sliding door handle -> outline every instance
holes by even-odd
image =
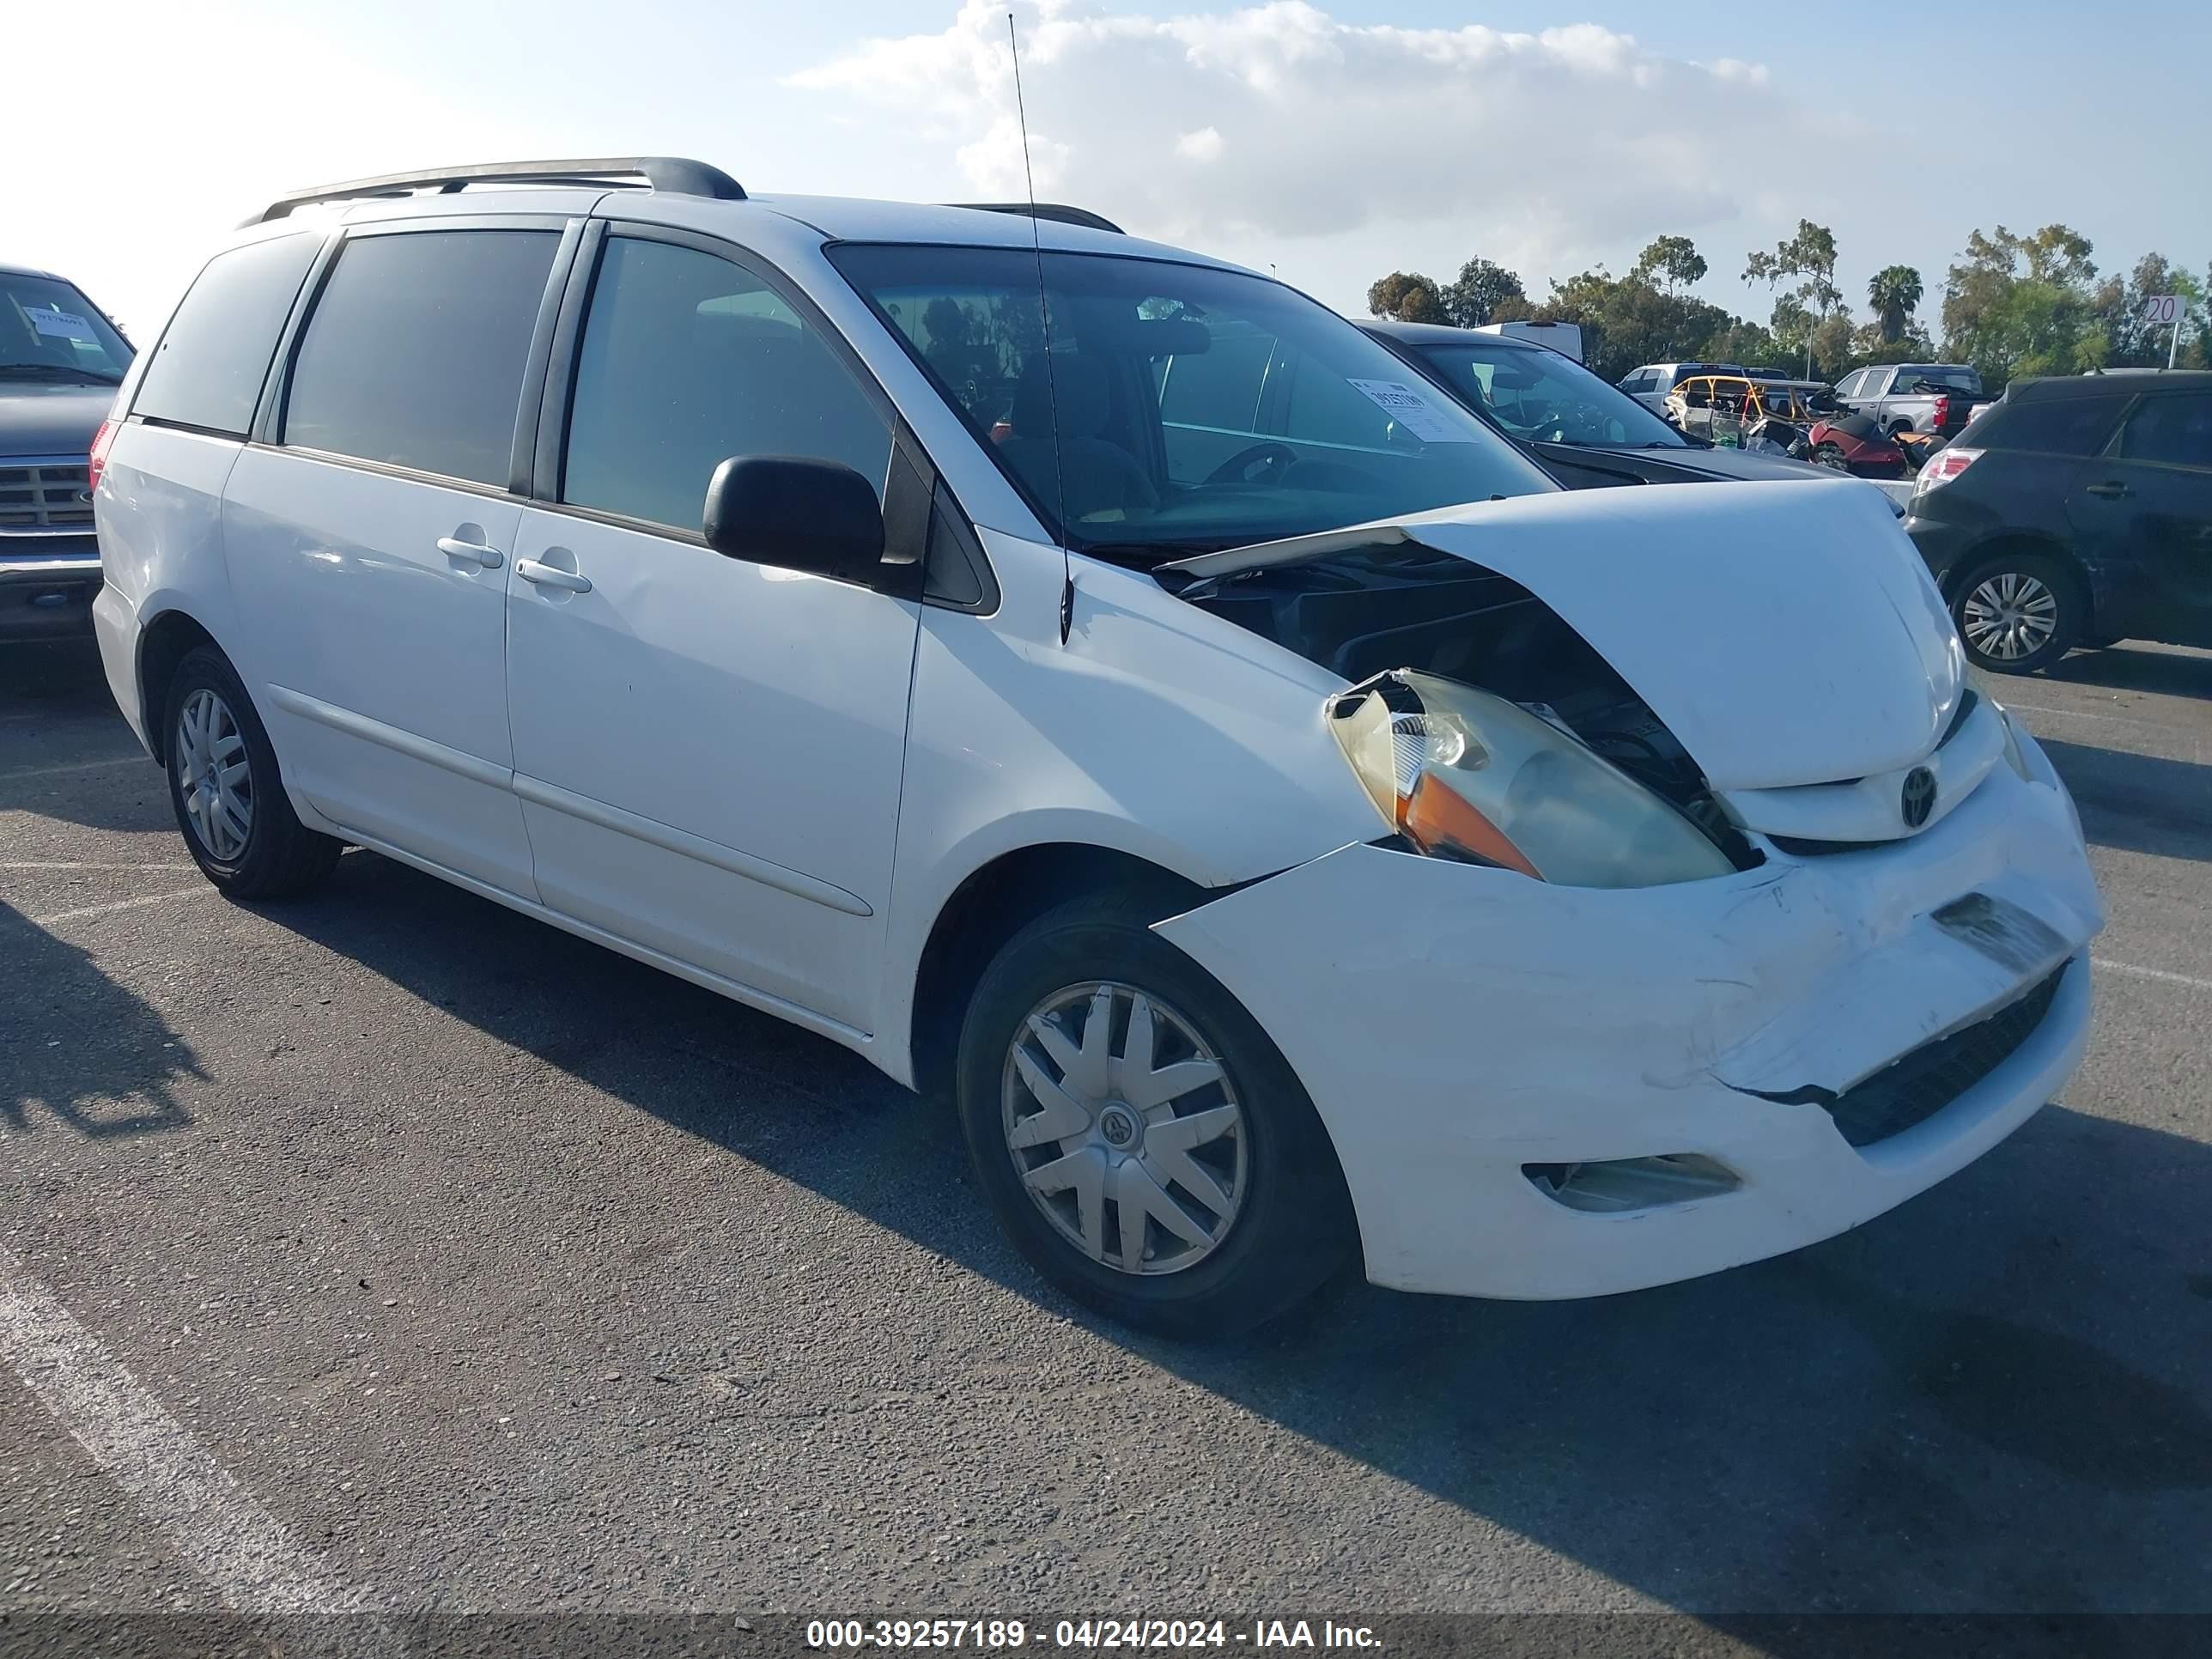
[[[472,562],[484,568],[498,568],[503,562],[500,550],[486,545],[453,537],[447,537],[437,539],[436,545],[439,551],[449,557]]]
[[[592,586],[589,579],[579,574],[527,558],[518,560],[515,568],[517,574],[532,583],[561,589],[574,593],[590,592]]]

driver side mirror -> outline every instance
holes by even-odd
[[[702,529],[709,547],[728,557],[866,584],[876,579],[884,548],[884,523],[875,489],[858,471],[841,463],[809,458],[740,455],[725,459],[717,466],[706,494]]]

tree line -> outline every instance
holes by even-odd
[[[1866,286],[1868,316],[1862,321],[1836,278],[1837,240],[1829,228],[1802,220],[1796,233],[1771,249],[1749,252],[1741,279],[1768,291],[1771,311],[1761,325],[1683,291],[1708,275],[1709,264],[1688,237],[1663,234],[1647,246],[1626,276],[1614,277],[1603,266],[1551,283],[1547,298],[1533,300],[1517,274],[1485,258],[1470,258],[1449,284],[1415,272],[1395,271],[1371,283],[1366,298],[1372,316],[1468,326],[1516,319],[1571,322],[1581,326],[1587,363],[1610,381],[1644,363],[1685,360],[1729,362],[1832,381],[1865,364],[1926,360],[1972,362],[1993,392],[2017,375],[2075,374],[2102,367],[2163,365],[2169,331],[2143,323],[2144,301],[2155,295],[2179,294],[2185,302],[2179,364],[2212,367],[2212,323],[2204,303],[2212,284],[2155,252],[2142,255],[2125,276],[2099,274],[2089,240],[2060,223],[2021,236],[2000,225],[1987,235],[1977,228],[1946,274],[1938,313],[1941,343],[1919,314],[1926,288],[1918,269],[1895,264],[1876,271]]]

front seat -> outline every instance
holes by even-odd
[[[1158,493],[1135,458],[1121,446],[1099,435],[1111,419],[1111,399],[1106,369],[1096,358],[1078,353],[1052,356],[1049,361],[1041,353],[1025,362],[1012,404],[1012,434],[998,446],[1037,498],[1073,523],[1110,514],[1125,515],[1158,506]],[[1059,443],[1053,441],[1056,410]]]

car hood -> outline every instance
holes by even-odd
[[[1167,567],[1173,579],[1203,579],[1394,542],[1416,542],[1510,579],[1544,603],[1608,661],[1697,761],[1713,789],[1773,788],[1860,778],[1909,765],[1933,750],[1957,709],[1966,685],[1963,653],[1940,596],[1881,496],[1854,479],[1822,479],[1795,492],[1730,482],[1693,489],[1589,489],[1511,498],[1205,556]]]
[[[1604,449],[1603,453],[1656,459],[1669,466],[1713,479],[1815,482],[1833,479],[1833,470],[1778,455],[1767,455],[1736,449],[1717,447],[1707,448],[1662,449],[1658,450]]]
[[[0,381],[0,456],[87,456],[97,429],[114,401],[116,388],[109,386],[40,385]]]

